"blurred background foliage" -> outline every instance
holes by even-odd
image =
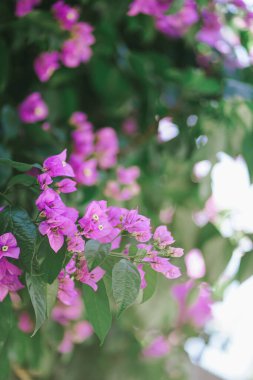
[[[69,118],[73,112],[79,110],[85,112],[96,129],[105,126],[112,126],[119,134],[121,151],[119,162],[125,165],[138,165],[141,169],[140,185],[142,190],[137,197],[126,203],[130,207],[138,206],[142,213],[151,218],[154,225],[160,224],[159,214],[164,208],[171,207],[175,210],[171,227],[178,245],[184,248],[186,252],[195,247],[201,249],[205,258],[207,270],[203,280],[211,284],[218,300],[222,295],[222,290],[219,286],[219,277],[224,270],[236,245],[235,241],[223,237],[215,226],[209,223],[200,229],[193,221],[193,213],[203,208],[206,201],[211,194],[210,177],[206,177],[201,183],[195,182],[192,172],[195,163],[202,160],[210,160],[214,165],[217,152],[223,151],[234,157],[241,153],[246,160],[252,180],[253,170],[253,155],[252,151],[253,135],[253,83],[252,68],[238,69],[225,67],[221,59],[205,68],[199,66],[196,58],[197,44],[191,32],[179,39],[170,39],[155,30],[151,17],[143,15],[127,17],[129,2],[125,0],[86,0],[70,2],[80,7],[82,19],[93,25],[96,42],[93,48],[93,56],[89,62],[74,69],[60,68],[47,83],[40,83],[33,70],[33,60],[42,51],[58,49],[65,37],[48,10],[53,2],[44,0],[41,6],[25,17],[18,19],[14,16],[15,2],[2,0],[0,4],[0,93],[1,115],[0,138],[0,156],[22,162],[42,162],[44,158],[65,148],[71,149]],[[55,323],[47,324],[44,331],[31,338],[14,327],[10,353],[13,364],[13,378],[26,379],[114,380],[120,378],[126,380],[180,379],[189,378],[189,361],[183,347],[184,339],[200,333],[188,325],[179,335],[180,342],[166,358],[148,360],[141,357],[141,348],[152,334],[160,333],[167,334],[175,328],[176,304],[170,294],[170,282],[159,280],[153,299],[127,311],[120,320],[115,320],[111,331],[102,348],[95,336],[84,344],[75,347],[73,354],[62,356],[55,350],[63,334]],[[22,125],[16,113],[17,105],[32,91],[40,91],[49,107],[49,122],[52,126],[51,131],[44,131],[39,125]],[[69,195],[67,199],[82,210],[91,199],[104,199],[103,188],[106,180],[113,174],[107,172],[98,185],[90,188],[83,187],[79,195]],[[179,136],[169,142],[159,143],[157,139],[157,128],[159,119],[170,116],[179,128]],[[14,201],[29,209],[35,195],[19,185],[11,195]],[[238,275],[240,281],[252,274],[252,258],[249,253],[242,262]],[[122,125],[127,118],[135,118],[138,128],[135,134],[129,135],[123,134]],[[0,167],[0,189],[5,188],[13,173],[11,167]],[[4,365],[0,378],[7,379]],[[198,1],[204,6],[209,1]],[[185,267],[182,260],[181,266],[184,273]],[[187,278],[185,274],[180,282]]]

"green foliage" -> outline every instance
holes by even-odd
[[[140,276],[138,271],[135,265],[130,262],[131,261],[122,258],[119,262],[114,265],[112,272],[112,284],[113,296],[117,305],[118,309],[118,318],[122,313],[122,312],[128,308],[136,299],[138,295],[140,288]]]
[[[88,319],[92,325],[96,334],[100,340],[101,345],[103,343],[105,338],[109,331],[112,323],[112,316],[111,312],[108,298],[105,286],[102,280],[98,284],[98,290],[94,291],[93,289],[86,285],[83,288],[83,297],[86,309]]]
[[[85,257],[87,261],[89,269],[91,270],[95,267],[100,265],[105,261],[108,256],[110,252],[111,246],[111,244],[101,244],[97,241],[91,240],[89,240],[86,245],[85,248]]]

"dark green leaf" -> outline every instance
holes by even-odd
[[[8,183],[7,188],[8,186],[8,189],[16,185],[22,185],[28,187],[30,187],[37,184],[37,181],[35,177],[25,174],[19,174],[15,176],[11,178],[11,179]]]
[[[105,286],[103,281],[100,281],[98,285],[98,289],[96,292],[89,286],[85,285],[83,290],[84,300],[86,310],[88,318],[93,327],[95,332],[99,338],[101,343],[102,344],[111,326],[112,321],[112,317],[110,309],[109,301],[107,295]]]
[[[133,303],[136,299],[138,295],[140,287],[140,276],[138,270],[134,264],[129,261],[125,259],[121,259],[114,267],[112,273],[112,283],[113,295],[115,300],[118,307],[118,316]]]
[[[52,284],[58,275],[61,270],[63,266],[63,263],[66,257],[65,252],[66,254],[66,245],[64,244],[62,248],[56,253],[53,251],[49,244],[48,239],[46,236],[45,238],[43,238],[38,251],[38,257],[41,262],[42,260],[40,271],[43,276],[43,278],[47,283]]]
[[[41,170],[42,169],[41,165],[37,164],[38,163],[32,164],[30,164],[13,161],[9,159],[1,158],[0,159],[0,165],[7,165],[17,170],[18,171],[25,172],[30,170],[33,168],[37,168]]]

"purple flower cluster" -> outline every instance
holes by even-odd
[[[59,23],[61,29],[68,31],[70,35],[68,39],[64,41],[60,52],[54,51],[41,53],[34,61],[34,69],[36,74],[41,82],[47,82],[53,74],[60,66],[60,61],[65,66],[73,68],[78,66],[82,63],[88,62],[92,55],[91,45],[94,45],[95,39],[92,33],[93,29],[88,23],[82,22],[78,22],[80,15],[78,9],[70,6],[63,1],[59,0],[52,7],[52,11],[55,18]]]
[[[108,181],[105,188],[104,193],[107,197],[112,198],[119,201],[126,201],[131,199],[140,193],[140,187],[136,181],[140,174],[140,169],[136,166],[125,168],[121,166],[117,168],[117,180],[112,180]]]
[[[163,33],[171,37],[179,37],[185,34],[191,26],[197,22],[199,18],[197,7],[195,0],[185,0],[181,9],[177,13],[173,14],[167,14],[173,1],[169,0],[134,0],[130,5],[130,9],[127,15],[134,16],[140,13],[146,14],[152,16],[155,21],[156,28]]]
[[[20,283],[19,276],[23,273],[20,269],[8,261],[6,258],[18,259],[20,254],[20,249],[17,245],[17,241],[12,233],[6,233],[0,236],[0,301],[2,302],[9,292],[16,292],[24,286]]]
[[[17,0],[16,3],[15,15],[18,17],[22,17],[30,13],[33,9],[35,7],[41,3],[41,0]]]
[[[74,177],[74,173],[72,168],[66,161],[66,150],[65,150],[58,155],[50,157],[43,162],[43,174],[38,175],[38,181],[42,192],[36,201],[36,205],[40,212],[40,216],[43,220],[39,226],[39,230],[42,235],[47,235],[48,237],[51,248],[57,253],[64,243],[64,237],[67,237],[72,244],[79,239],[79,236],[76,224],[78,217],[78,211],[73,208],[67,207],[62,200],[59,192],[68,193],[76,190],[76,183],[72,180],[68,178],[56,182],[55,186],[56,190],[48,186],[53,184],[53,178],[57,177]],[[83,243],[82,250],[84,246],[84,241]]]
[[[57,303],[52,311],[52,319],[64,326],[65,330],[63,338],[58,348],[61,353],[71,352],[74,344],[83,342],[93,334],[93,329],[90,323],[83,319],[83,304],[81,294],[79,290],[75,288],[74,280],[69,276],[73,274],[73,259],[64,270],[61,271],[58,277],[59,284],[57,298]]]
[[[119,150],[118,139],[114,130],[109,127],[102,128],[98,132],[94,132],[92,124],[87,120],[87,116],[83,113],[79,112],[75,112],[71,117],[70,122],[76,129],[72,134],[73,146],[73,152],[70,157],[70,162],[74,170],[76,182],[89,186],[96,184],[98,180],[98,168],[105,170],[113,167],[116,163]]]

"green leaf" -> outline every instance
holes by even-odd
[[[137,297],[139,292],[141,279],[138,270],[134,264],[129,261],[125,259],[121,259],[114,267],[112,273],[112,283],[113,295],[115,300],[118,307],[118,316],[120,316],[122,312],[126,309],[135,301]]]
[[[26,281],[28,290],[34,310],[36,318],[36,322],[34,331],[32,336],[35,335],[46,319],[47,317],[47,286],[40,275],[32,275],[28,273],[26,273]]]
[[[2,108],[1,117],[1,121],[3,132],[3,136],[5,140],[13,139],[17,136],[20,125],[20,122],[18,117],[17,112],[14,108],[8,105],[6,105]]]
[[[7,187],[8,189],[16,185],[20,185],[24,186],[29,187],[33,186],[37,184],[37,181],[35,177],[25,174],[19,174],[15,176],[11,178],[11,179],[8,183]]]
[[[39,247],[38,253],[38,257],[41,262],[42,260],[40,271],[43,276],[44,281],[50,284],[52,284],[57,277],[63,266],[63,263],[66,257],[66,245],[64,244],[62,248],[56,253],[53,251],[49,244],[47,236],[46,238],[42,238],[42,241]]]
[[[144,269],[145,273],[145,279],[147,283],[147,285],[145,289],[143,291],[143,297],[142,302],[146,302],[147,301],[152,297],[155,292],[157,283],[157,272],[153,270],[150,266],[151,265],[145,265],[143,269]]]
[[[94,240],[90,240],[86,243],[85,250],[85,257],[88,263],[88,266],[90,270],[97,266],[101,264],[102,261],[104,261],[110,252],[111,246],[111,244],[101,244],[98,242]]]
[[[11,302],[9,296],[8,296],[1,302],[0,303],[0,355],[1,355],[7,340],[10,332],[13,326],[14,320],[13,316],[13,312]]]
[[[253,273],[253,253],[252,251],[250,252],[246,252],[242,258],[241,257],[240,265],[239,269],[237,273],[236,278],[237,279],[241,282],[242,282],[248,279]]]
[[[41,170],[42,170],[42,166],[36,163],[35,164],[31,164],[23,163],[15,161],[9,160],[11,159],[0,158],[0,165],[7,165],[17,170],[18,171],[25,172],[30,170],[33,168],[37,168]]]
[[[48,284],[47,283],[46,288],[47,306],[46,304],[47,316],[49,318],[51,316],[52,310],[56,302],[56,300],[58,289],[58,279],[56,279],[52,284]]]
[[[28,214],[24,209],[7,206],[0,214],[0,233],[2,234],[7,232],[11,232],[15,237],[20,248],[20,259],[23,266],[28,272],[31,272],[33,261],[35,257],[36,244],[37,236],[37,229],[35,225],[30,218]]]
[[[112,321],[112,317],[108,298],[103,280],[98,283],[98,289],[96,292],[90,287],[84,284],[83,293],[84,301],[88,319],[92,325],[96,334],[100,340],[101,344],[102,344],[111,326]]]

